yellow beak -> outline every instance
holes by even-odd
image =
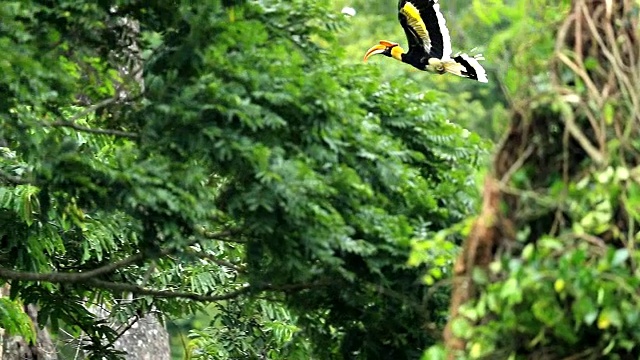
[[[386,40],[381,40],[378,45],[376,45],[370,48],[366,53],[363,60],[366,62],[370,56],[383,53],[386,49],[391,48],[398,46],[398,43],[391,42]]]
[[[380,44],[379,44],[372,47],[368,50],[364,56],[363,61],[366,62],[370,56],[383,53],[387,48],[387,46]]]

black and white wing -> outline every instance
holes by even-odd
[[[486,83],[488,80],[485,69],[480,64],[478,60],[484,60],[483,55],[470,56],[466,54],[459,54],[452,59],[460,66],[458,73],[450,71],[449,72],[453,73],[460,76]]]
[[[450,59],[452,51],[449,32],[446,26],[446,21],[442,14],[437,0],[400,0],[398,5],[399,9],[399,20],[406,33],[409,44],[409,52],[416,51],[423,51],[432,58],[445,59]]]

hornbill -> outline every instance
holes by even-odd
[[[371,55],[380,54],[388,56],[411,65],[418,69],[442,74],[446,72],[482,82],[488,82],[485,70],[477,60],[485,60],[481,55],[470,56],[466,54],[461,54],[451,57],[452,52],[449,33],[437,0],[400,0],[398,5],[399,13],[399,20],[405,32],[409,45],[409,51],[405,52],[397,43],[381,40],[378,45],[371,47],[364,56],[365,63]]]

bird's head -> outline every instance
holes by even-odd
[[[402,61],[401,55],[404,53],[403,49],[396,43],[390,42],[385,40],[381,40],[378,44],[370,48],[366,53],[363,60],[366,62],[371,55],[381,54],[390,57],[392,57],[398,60]]]

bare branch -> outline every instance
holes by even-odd
[[[514,163],[510,167],[507,171],[502,177],[500,181],[500,186],[504,186],[508,183],[515,172],[522,168],[525,162],[534,151],[534,147],[531,143]]]

